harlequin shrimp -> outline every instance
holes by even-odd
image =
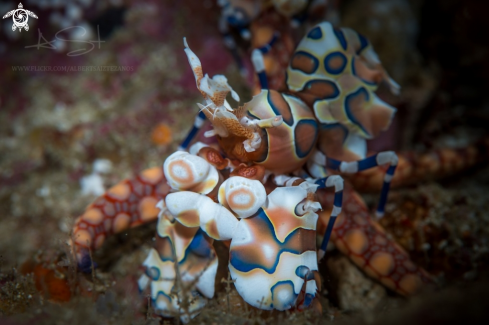
[[[213,135],[217,136],[226,159],[216,150],[198,143],[191,147],[190,154],[179,151],[170,156],[165,162],[163,169],[169,185],[178,192],[168,194],[159,204],[162,209],[162,215],[172,222],[203,231],[207,237],[217,240],[231,240],[230,247],[229,270],[238,292],[247,303],[258,308],[283,310],[295,307],[302,308],[311,306],[314,301],[319,284],[317,257],[322,258],[336,217],[341,211],[341,197],[344,184],[338,175],[307,181],[283,175],[303,166],[311,154],[317,135],[317,124],[311,111],[300,101],[274,91],[266,91],[242,107],[231,111],[222,108],[228,106],[225,97],[232,90],[221,75],[211,79],[204,75],[200,60],[187,46],[185,50],[195,75],[196,83],[208,105],[200,107],[214,127]],[[151,295],[159,312],[164,315],[185,314],[181,307],[175,304],[179,297],[172,296],[170,291],[174,286],[174,278],[160,278],[161,271],[151,272],[165,268],[157,252],[153,251],[145,262],[147,272],[140,280],[141,290],[151,281]],[[315,235],[319,206],[316,200],[315,193],[317,188],[335,187],[335,207],[331,213],[331,224],[326,230],[321,250],[316,254]],[[291,111],[287,116],[277,115],[270,103],[270,97],[284,101]],[[194,288],[193,297],[205,296],[211,298],[212,290],[199,288],[200,278]],[[216,271],[208,268],[201,269],[201,276],[207,279],[204,283],[214,288],[206,273]],[[273,172],[268,196],[264,185]],[[187,313],[190,317],[200,308],[199,304]],[[229,177],[223,182],[223,174],[230,169]],[[219,83],[208,84],[210,80],[220,80]],[[210,264],[216,256],[208,255]],[[195,277],[189,277],[188,282],[195,281]]]
[[[140,290],[149,290],[154,308],[162,316],[179,316],[185,322],[196,315],[213,295],[218,262],[213,240],[230,240],[229,271],[239,294],[248,304],[262,309],[321,308],[316,295],[321,283],[318,271],[318,263],[324,255],[329,240],[368,274],[396,292],[405,295],[412,294],[431,281],[430,276],[411,261],[407,253],[386,234],[372,217],[360,196],[338,175],[328,175],[328,171],[355,173],[352,183],[382,187],[377,215],[382,217],[391,181],[402,186],[416,171],[417,159],[400,159],[392,152],[384,152],[366,158],[364,139],[376,135],[388,126],[394,109],[377,99],[373,92],[381,81],[387,81],[395,92],[398,87],[385,72],[368,42],[358,34],[348,29],[335,30],[326,22],[312,29],[297,49],[287,72],[291,82],[290,93],[282,93],[266,87],[248,103],[233,110],[225,97],[230,93],[238,99],[225,77],[204,75],[201,62],[185,43],[185,52],[195,77],[197,87],[204,99],[193,128],[179,150],[165,160],[163,168],[147,169],[133,179],[123,181],[110,189],[87,208],[84,214],[77,219],[73,232],[73,244],[80,270],[92,268],[89,251],[99,248],[108,236],[128,228],[158,219],[155,243],[143,265],[146,272],[137,280]],[[189,146],[206,117],[214,128],[205,135],[217,137],[219,148],[197,143]],[[468,164],[473,164],[479,154],[477,147],[468,150]],[[356,172],[372,169],[369,175],[355,182]],[[315,245],[316,232],[324,237],[320,248]],[[445,171],[446,159],[436,164],[436,170]],[[315,52],[318,43],[325,45],[323,52]],[[375,167],[380,165],[388,166],[386,171]],[[401,175],[393,173],[398,165]],[[445,149],[444,154],[449,158],[450,151]],[[464,166],[456,165],[450,172]]]

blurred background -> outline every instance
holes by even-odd
[[[2,19],[0,27],[0,275],[0,289],[17,277],[25,262],[35,258],[46,266],[64,256],[73,221],[99,192],[145,168],[162,164],[165,158],[176,149],[192,125],[200,97],[183,51],[184,35],[209,75],[224,74],[245,103],[251,98],[252,75],[242,76],[217,27],[221,10],[216,1],[99,0],[25,0],[22,7],[37,14],[37,19],[28,17],[29,30],[12,31],[12,18]],[[381,88],[378,95],[399,109],[393,124],[386,135],[369,144],[372,150],[430,150],[441,147],[463,147],[487,134],[489,118],[489,49],[487,33],[489,29],[489,2],[484,0],[332,0],[325,17],[334,18],[336,25],[355,29],[369,38],[387,71],[403,88],[398,98]],[[462,298],[466,290],[475,301],[488,292],[486,278],[489,247],[489,223],[487,195],[489,187],[489,170],[485,166],[441,182],[433,182],[394,192],[390,211],[400,219],[387,224],[400,240],[410,235],[403,243],[420,265],[437,275],[450,294],[436,295],[406,305],[405,301],[366,277],[339,254],[332,254],[327,273],[333,284],[328,285],[330,314],[343,320],[387,322],[393,317],[428,322],[427,309],[446,308],[442,317],[456,319],[456,308],[471,310],[472,317],[479,317],[479,305]],[[126,301],[105,294],[103,300],[92,299],[102,311],[82,318],[88,322],[119,318],[124,306],[131,305],[135,314],[141,312],[135,285],[127,284],[135,280],[142,257],[139,248],[151,245],[153,226],[118,237],[114,246],[104,253],[101,283],[116,283],[112,292],[124,292]],[[67,320],[75,308],[92,309],[90,301],[58,314],[30,302],[25,306],[8,313],[21,317],[4,319],[6,325],[31,321],[31,305],[41,309],[47,325],[56,317]],[[0,15],[18,8],[18,2],[2,0],[0,4]],[[82,179],[96,173],[100,186],[83,186]],[[246,66],[250,67],[247,50],[240,49]],[[119,306],[117,312],[107,307],[107,303]],[[352,271],[354,280],[342,277]],[[111,286],[104,285],[99,291],[106,292]]]

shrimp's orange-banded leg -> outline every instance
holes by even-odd
[[[423,181],[445,177],[459,172],[476,165],[487,158],[489,150],[489,139],[487,138],[475,144],[470,145],[464,148],[454,149],[447,148],[438,150],[428,153],[418,153],[412,152],[398,153],[399,162],[395,173],[391,182],[391,187],[399,187],[417,183]],[[350,176],[342,175],[343,177],[348,178],[356,189],[362,191],[378,191],[382,186],[385,173],[385,167],[379,167]]]
[[[143,171],[133,179],[124,180],[114,186],[88,206],[84,213],[76,219],[73,231],[73,243],[76,256],[80,269],[87,271],[91,268],[91,263],[88,250],[96,250],[101,246],[108,236],[136,226],[156,220],[159,211],[155,204],[167,195],[170,189],[167,183],[161,167],[156,167]]]
[[[349,185],[344,188],[342,211],[339,215],[332,233],[331,239],[339,250],[345,254],[371,277],[378,280],[387,287],[405,296],[412,294],[420,290],[423,284],[432,282],[428,273],[414,264],[405,250],[387,236],[382,227],[370,217],[368,210],[362,199]],[[318,189],[317,193],[321,204],[324,210],[319,215],[317,231],[321,232],[325,230],[329,222],[329,210],[333,208],[334,197],[333,193]]]

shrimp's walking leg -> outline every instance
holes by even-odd
[[[332,175],[315,181],[315,184],[319,185],[318,189],[323,189],[329,187],[335,187],[334,202],[330,217],[324,235],[320,248],[318,252],[318,262],[321,260],[325,253],[331,234],[332,233],[337,216],[341,213],[343,200],[343,189],[344,185],[343,180],[340,176],[336,175]]]
[[[340,161],[329,158],[326,159],[326,167],[335,170],[340,171],[343,173],[349,173],[353,174],[379,166],[389,164],[389,166],[384,176],[380,200],[376,212],[377,217],[380,218],[384,215],[385,206],[389,192],[390,184],[398,164],[398,157],[394,152],[390,151],[382,152],[361,160],[349,162]]]
[[[460,172],[487,160],[489,149],[489,138],[485,138],[475,143],[463,148],[446,148],[427,153],[407,152],[398,154],[399,160],[398,166],[396,172],[391,181],[391,187],[396,188],[429,180],[443,178]],[[381,167],[356,174],[350,178],[346,175],[343,176],[348,178],[357,190],[368,192],[377,191],[381,188],[385,169]]]
[[[191,130],[188,133],[186,137],[183,142],[182,142],[178,148],[179,151],[184,151],[188,150],[190,144],[194,139],[197,134],[204,124],[206,118],[205,114],[201,111],[195,116],[194,123]]]
[[[261,89],[267,89],[269,88],[268,83],[263,56],[263,52],[259,49],[255,49],[252,53],[252,62],[256,73],[258,77]]]
[[[230,32],[227,20],[222,16],[219,22],[219,30],[223,38],[224,43],[230,52],[234,59],[242,76],[245,78],[248,72],[244,65],[241,57],[238,50],[237,45],[233,37]]]
[[[284,90],[287,88],[285,84],[286,76],[286,70],[294,51],[295,45],[292,39],[290,27],[287,21],[272,11],[267,11],[251,24],[251,48],[258,50],[263,56],[263,72],[267,80],[267,87],[263,88],[262,78],[259,74],[259,84],[255,78],[253,93],[256,94],[262,89]]]

